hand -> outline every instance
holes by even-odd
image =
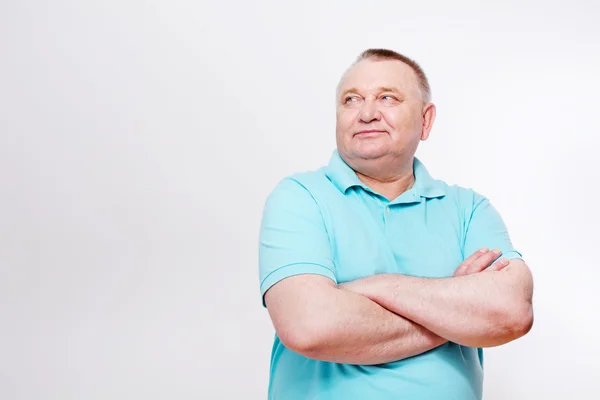
[[[455,270],[454,277],[468,275],[481,272],[485,270],[488,271],[500,271],[509,265],[509,260],[505,258],[500,259],[495,264],[494,262],[501,254],[500,248],[490,251],[486,248],[482,248],[463,261],[459,267]]]

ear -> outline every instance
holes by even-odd
[[[432,103],[428,103],[423,107],[422,120],[423,125],[422,130],[421,140],[424,141],[428,138],[434,122],[436,115],[436,106]]]

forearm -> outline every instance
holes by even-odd
[[[376,275],[362,279],[360,285],[362,293],[385,308],[409,319],[452,342],[474,347],[488,347],[500,345],[520,337],[530,329],[532,321],[531,294],[532,289],[530,271],[522,264],[510,265],[502,271],[493,271],[457,277],[436,279],[411,277],[397,274]]]
[[[278,335],[284,345],[294,351],[307,357],[326,361],[353,364],[377,364],[396,361],[422,353],[442,344],[447,341],[415,323],[391,312],[366,297],[341,289],[327,278],[315,275],[297,275],[281,281],[266,292],[265,301]]]
[[[416,323],[389,311],[364,296],[337,289],[335,295],[318,311],[331,318],[322,337],[309,348],[304,350],[304,356],[325,361],[352,364],[370,365],[396,361],[417,355],[432,349],[447,341]]]

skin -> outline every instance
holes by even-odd
[[[434,104],[423,102],[423,97],[416,75],[408,65],[396,60],[375,61],[371,60],[363,60],[348,70],[339,87],[337,99],[336,120],[336,140],[338,151],[345,162],[355,170],[357,175],[362,182],[391,200],[412,187],[414,180],[412,166],[414,155],[420,142],[428,139],[435,118],[436,109]]]
[[[521,259],[509,261],[502,259],[481,271],[478,267],[460,265],[453,278],[428,279],[418,278],[396,274],[380,274],[340,285],[343,289],[364,295],[392,312],[402,315],[450,341],[473,347],[488,347],[497,346],[522,336],[530,330],[533,322],[531,298],[533,288],[530,271]],[[501,253],[488,252],[478,257],[482,260],[493,260]]]
[[[325,361],[354,364],[376,364],[394,361],[420,354],[449,341],[472,347],[489,347],[507,343],[527,333],[531,328],[533,317],[531,302],[533,283],[530,271],[522,260],[498,259],[499,254],[483,248],[458,265],[454,277],[437,279],[411,277],[398,274],[375,275],[336,286],[334,282],[322,276],[309,274],[292,276],[277,283],[266,292],[265,301],[276,331],[285,346],[305,356]],[[391,201],[414,185],[412,166],[418,143],[428,138],[435,118],[435,105],[424,101],[416,75],[409,66],[397,60],[362,60],[349,69],[340,84],[337,96],[336,125],[336,141],[340,155],[356,172],[359,180]]]

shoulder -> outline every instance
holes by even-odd
[[[468,214],[484,202],[489,202],[489,199],[482,193],[472,188],[454,184],[450,185],[442,181],[438,181],[439,183],[444,189],[446,195],[445,199],[453,204],[458,209]]]
[[[282,178],[271,191],[267,198],[267,204],[276,201],[284,201],[292,204],[305,203],[307,202],[312,203],[318,202],[319,198],[323,197],[324,193],[331,190],[332,185],[327,176],[324,168],[319,168],[318,170],[301,172],[295,173]]]

